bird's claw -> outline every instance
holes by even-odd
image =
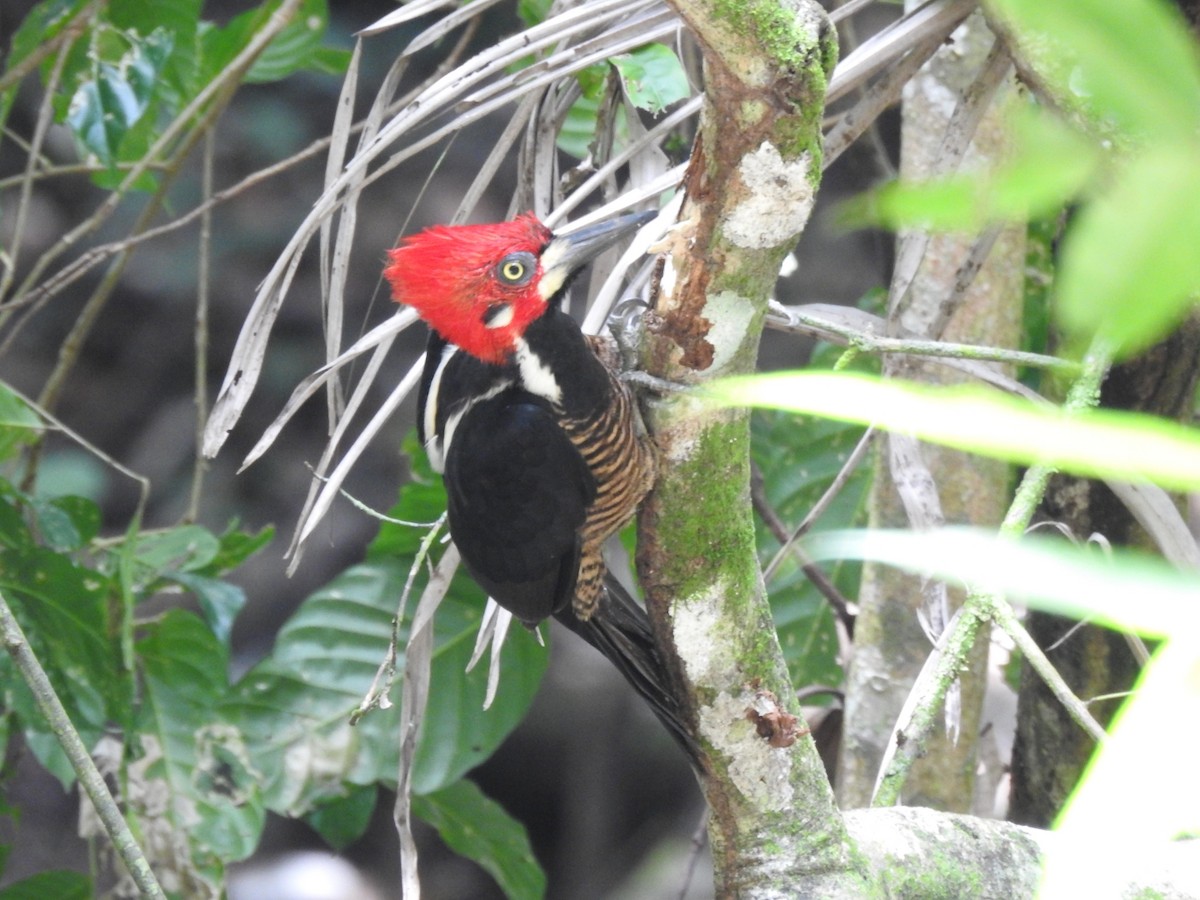
[[[660,378],[641,370],[631,369],[620,373],[619,377],[623,382],[645,390],[651,391],[660,395],[683,392],[688,390],[693,386]]]

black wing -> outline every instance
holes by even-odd
[[[444,465],[451,533],[473,578],[502,606],[526,623],[536,623],[567,606],[573,595],[579,564],[580,545],[578,532],[596,492],[595,479],[545,403],[521,389],[508,389],[493,397],[473,404],[454,428]]]

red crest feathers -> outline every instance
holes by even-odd
[[[388,253],[389,263],[384,271],[396,301],[413,307],[443,338],[482,360],[498,363],[505,361],[528,324],[544,312],[546,303],[537,290],[541,270],[537,258],[551,239],[551,233],[531,212],[506,223],[433,227],[407,238]],[[513,253],[530,254],[522,259],[538,269],[519,284],[503,283],[496,268]]]

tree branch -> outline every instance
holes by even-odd
[[[642,509],[638,567],[659,642],[671,660],[679,694],[689,705],[695,737],[707,755],[701,783],[711,811],[709,827],[718,896],[774,896],[826,880],[861,887],[848,838],[814,744],[807,736],[774,630],[755,551],[750,491],[748,414],[743,410],[706,410],[688,394],[673,393],[654,402],[646,415],[664,463],[658,484]],[[695,34],[704,52],[706,101],[684,186],[686,193],[677,225],[668,238],[642,348],[642,367],[653,376],[687,384],[753,370],[768,302],[783,257],[792,249],[808,218],[821,168],[821,119],[826,81],[836,55],[834,37],[820,8],[805,0],[726,3],[716,0],[674,0],[673,5]]]
[[[23,632],[5,598],[0,593],[0,637],[31,691],[37,704],[76,773],[80,783],[104,825],[110,839],[144,897],[165,899],[165,895],[99,771],[71,722],[45,671],[33,653]]]

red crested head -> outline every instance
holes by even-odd
[[[552,240],[552,233],[532,214],[525,214],[511,221],[497,224],[433,227],[409,237],[388,253],[389,263],[384,272],[396,301],[412,306],[425,321],[445,339],[485,362],[504,363],[529,324],[543,314],[554,291],[543,296],[541,255]]]
[[[413,307],[432,329],[464,351],[486,362],[505,363],[530,324],[541,316],[574,275],[595,256],[655,216],[654,212],[627,214],[556,237],[531,212],[501,224],[434,227],[403,240],[398,247],[389,251],[389,263],[383,272],[397,301]]]

